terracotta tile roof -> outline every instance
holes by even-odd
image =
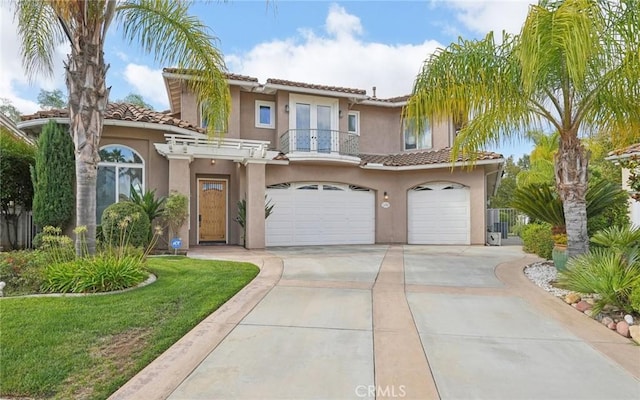
[[[615,150],[609,153],[610,156],[619,156],[623,155],[640,154],[640,143],[637,143],[630,146],[620,149]]]
[[[391,103],[406,102],[410,97],[410,95],[402,95],[404,96],[399,96],[385,99],[377,98],[371,98],[370,100],[374,101],[378,101],[387,103]]]
[[[253,82],[258,82],[257,78],[244,75],[237,74],[231,73],[225,73],[228,80],[242,81]],[[178,74],[191,75],[195,74],[198,71],[190,69],[172,68],[163,68],[163,72]]]
[[[174,117],[170,114],[151,110],[136,105],[125,103],[108,103],[105,114],[105,119],[110,120],[116,120],[153,123],[164,125],[170,125],[201,133],[206,133],[205,130],[189,122]],[[21,116],[23,121],[39,119],[58,118],[68,118],[69,114],[68,109],[53,109],[39,111],[34,114]]]
[[[441,150],[412,152],[384,155],[360,154],[361,161],[361,165],[372,164],[381,164],[385,166],[396,167],[436,164],[445,164],[450,162],[451,152],[449,147]],[[503,158],[501,154],[490,152],[480,152],[476,160],[497,160]],[[459,155],[457,161],[460,162],[470,161],[470,158]]]
[[[344,93],[358,95],[366,95],[366,90],[333,86],[330,86],[304,83],[278,79],[269,78],[267,80],[267,84],[274,84],[286,86],[297,87],[301,88],[322,90],[339,92]]]

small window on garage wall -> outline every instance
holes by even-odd
[[[255,126],[258,128],[267,128],[271,129],[275,128],[275,103],[268,101],[256,100],[255,105]]]

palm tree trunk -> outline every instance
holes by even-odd
[[[587,180],[588,154],[575,134],[571,134],[567,137],[561,136],[559,150],[555,157],[555,172],[557,189],[563,204],[568,242],[567,249],[569,256],[573,256],[585,253],[589,250],[589,240],[587,230],[586,198]]]
[[[105,83],[106,72],[108,67],[104,65],[102,27],[100,21],[97,17],[95,21],[84,21],[73,33],[71,51],[66,66],[66,80],[69,93],[69,105],[70,129],[75,145],[76,171],[76,226],[86,226],[86,238],[76,236],[76,253],[81,256],[85,245],[82,241],[86,239],[86,250],[91,254],[95,254],[96,244],[96,189],[99,142],[103,127],[103,120],[108,98],[108,90]]]

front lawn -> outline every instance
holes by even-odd
[[[146,287],[119,294],[72,297],[8,298],[0,301],[0,396],[43,398],[103,399],[107,397],[241,289],[257,275],[259,269],[252,264],[221,261],[196,260],[183,257],[161,257],[148,259],[148,268],[159,278],[156,282]]]

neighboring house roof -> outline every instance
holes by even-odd
[[[607,159],[613,160],[621,158],[624,158],[635,155],[640,155],[640,143],[637,143],[630,146],[610,152]]]
[[[204,129],[197,126],[191,123],[174,117],[170,114],[151,110],[143,107],[127,103],[108,103],[105,112],[105,120],[115,120],[157,124],[174,126],[198,133],[206,133]],[[38,111],[35,114],[22,116],[23,121],[58,118],[69,118],[69,113],[68,109],[53,109],[49,110]]]
[[[35,139],[19,129],[16,125],[13,120],[4,115],[5,114],[0,113],[0,126],[4,127],[11,135],[17,139],[21,140],[31,145],[35,145],[36,143]]]
[[[361,161],[361,165],[374,164],[378,164],[390,167],[403,167],[436,164],[445,164],[451,162],[451,151],[449,147],[444,149],[431,151],[421,151],[386,155],[360,154]],[[501,154],[490,152],[477,152],[476,161],[487,160],[499,160],[503,158]],[[459,154],[456,162],[467,162],[471,161],[471,157],[465,156]]]

